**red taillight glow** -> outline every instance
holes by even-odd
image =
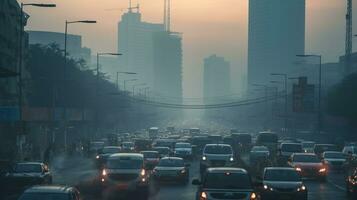
[[[207,200],[207,193],[206,192],[202,192],[200,196],[200,200]]]
[[[256,200],[257,199],[257,195],[253,192],[250,197],[250,200]]]

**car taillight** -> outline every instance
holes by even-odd
[[[200,195],[200,198],[198,199],[203,200],[207,200],[207,193],[206,192],[202,192]]]

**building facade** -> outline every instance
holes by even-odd
[[[253,84],[267,84],[271,79],[270,73],[286,73],[293,76],[292,71],[299,66],[293,64],[296,59],[296,55],[300,54],[304,54],[305,48],[305,0],[249,0],[249,26],[248,61],[248,89]]]
[[[60,49],[64,49],[64,45],[65,37],[64,33],[53,32],[41,31],[27,31],[29,35],[29,44],[39,44],[43,45],[56,44],[58,45]],[[82,46],[82,36],[78,35],[67,34],[67,51],[70,57],[71,57],[78,60],[81,59],[85,60],[88,64],[92,63],[91,62],[91,50],[88,48]]]
[[[121,20],[118,25],[118,51],[124,55],[120,57],[120,66],[123,70],[127,70],[133,72],[138,73],[137,76],[138,82],[147,84],[147,86],[153,88],[154,84],[154,65],[153,67],[154,60],[153,51],[154,47],[153,39],[154,33],[164,31],[164,24],[159,24],[149,23],[142,21],[142,16],[138,9],[138,12],[133,12],[131,8],[127,13],[123,14]]]
[[[182,38],[180,34],[174,34],[166,31],[164,32],[158,32],[154,34],[154,86],[152,90],[158,95],[164,98],[166,97],[171,102],[182,103],[182,92],[183,94],[182,85]]]
[[[223,58],[216,55],[212,55],[204,60],[203,90],[204,88],[203,95],[205,104],[221,103],[221,100],[225,99],[225,96],[230,95],[231,91],[230,78],[230,63]]]

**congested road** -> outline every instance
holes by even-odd
[[[85,196],[85,200],[100,199],[104,198],[97,195],[94,184],[95,180],[94,179],[98,174],[91,159],[80,157],[75,157],[68,160],[61,158],[56,160],[57,164],[62,163],[59,168],[54,169],[54,184],[81,185],[83,195]],[[328,175],[328,181],[325,183],[313,180],[307,180],[305,183],[308,189],[308,199],[315,200],[343,200],[348,199],[346,194],[345,185],[345,179],[343,174],[339,172],[333,172]],[[174,183],[169,183],[161,184],[159,190],[150,194],[150,200],[160,200],[164,199],[177,200],[188,200],[195,199],[197,188],[190,183],[193,178],[199,178],[199,161],[192,161],[190,168],[190,182],[186,185]]]

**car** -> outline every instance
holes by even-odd
[[[200,162],[200,172],[201,174],[205,172],[207,168],[214,167],[230,167],[234,165],[235,163],[234,155],[233,150],[231,146],[226,144],[207,144],[204,148],[202,158]]]
[[[12,172],[8,174],[8,178],[11,178],[11,182],[17,184],[17,186],[26,187],[36,185],[47,184],[51,184],[52,182],[52,175],[47,165],[43,163],[39,162],[23,162],[21,163],[17,163],[13,168]]]
[[[107,158],[111,155],[116,153],[120,153],[121,151],[121,147],[117,146],[107,146],[100,150],[99,152],[96,156],[96,164],[98,168],[102,168],[103,166],[106,162]]]
[[[250,200],[254,200],[258,199],[258,194],[254,191],[254,187],[250,176],[246,170],[239,168],[228,168],[225,167],[221,168],[208,168],[202,179],[203,180],[195,179],[192,182],[192,184],[198,186],[196,194],[196,200],[218,200],[229,199]]]
[[[25,192],[20,196],[19,200],[38,200],[43,199],[43,200],[47,199],[56,200],[81,200],[80,192],[75,188],[74,187],[60,186],[34,186],[24,191]]]
[[[331,170],[342,170],[346,161],[346,157],[342,152],[334,151],[325,151],[322,156],[323,161],[330,171]]]
[[[107,161],[106,166],[102,171],[101,176],[101,181],[103,188],[110,191],[112,190],[119,191],[122,195],[126,194],[131,195],[140,194],[142,199],[147,199],[149,194],[149,185],[150,177],[148,173],[144,167],[144,157],[142,154],[134,153],[118,153],[110,156]]]
[[[300,175],[294,168],[280,167],[269,167],[264,169],[263,178],[262,182],[263,186],[261,194],[261,198],[265,200],[268,199],[286,199],[307,200],[308,196],[307,187],[303,183],[302,179]]]
[[[301,143],[303,148],[303,151],[306,153],[314,153],[315,142],[311,141],[305,141]]]
[[[105,142],[101,141],[94,141],[90,143],[89,151],[91,155],[96,154],[103,148],[104,148],[105,144]]]
[[[153,150],[158,152],[160,156],[160,158],[166,157],[170,156],[171,152],[170,148],[168,147],[154,147]]]
[[[162,181],[178,181],[183,183],[187,183],[189,180],[189,165],[185,164],[184,160],[182,158],[176,157],[166,157],[161,159],[158,165],[154,168],[153,172],[153,176],[155,180]]]
[[[327,173],[327,168],[324,164],[318,157],[316,154],[310,153],[294,153],[289,159],[288,164],[292,167],[297,171],[298,171],[300,175],[304,178],[313,178],[317,179],[321,181],[326,181]]]
[[[279,157],[282,159],[286,160],[294,153],[301,153],[303,152],[303,148],[301,143],[283,143],[280,145],[279,152]]]
[[[353,157],[357,157],[357,146],[354,146],[350,145],[352,146],[348,145],[350,146],[345,146],[342,151],[347,157],[349,153],[351,153]]]
[[[256,146],[252,147],[252,148],[250,152],[250,164],[253,165],[257,163],[260,159],[264,158],[268,158],[270,155],[269,149],[267,147],[263,146]]]
[[[160,155],[158,151],[142,151],[139,153],[143,154],[144,158],[144,164],[146,169],[150,170],[154,169],[155,166],[159,163],[160,159]]]
[[[176,143],[175,146],[174,152],[174,156],[184,158],[191,158],[192,156],[192,145],[189,143]]]
[[[357,168],[355,168],[352,173],[352,174],[349,175],[346,179],[346,190],[348,195],[351,196],[357,197]]]
[[[336,145],[332,144],[316,144],[314,148],[314,152],[320,159],[322,158],[322,154],[326,151],[340,151]]]
[[[131,153],[129,152],[134,152],[135,148],[135,146],[133,142],[123,142],[122,145],[122,151],[124,152]]]
[[[151,148],[152,143],[151,140],[147,139],[142,139],[136,138],[134,144],[135,142],[135,149],[137,152],[150,150]]]

